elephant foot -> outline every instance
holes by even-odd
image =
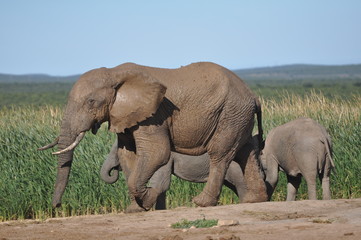
[[[131,201],[131,204],[123,211],[126,213],[130,213],[145,212],[146,210],[138,205],[136,201]]]
[[[242,198],[238,199],[240,200],[240,203],[250,203],[265,202],[269,199],[268,198],[267,194],[261,195],[252,194],[248,194]]]
[[[203,207],[216,206],[218,202],[218,198],[216,197],[214,197],[204,191],[197,195],[199,196],[194,197],[192,201],[197,205],[201,207]]]
[[[155,203],[156,203],[157,199],[161,192],[154,188],[147,188],[146,192],[143,196],[143,198],[135,198],[137,203],[145,210],[147,211],[152,208]]]
[[[249,203],[264,202],[268,201],[268,196],[265,187],[262,187],[258,189],[251,189],[246,192],[246,194],[240,196],[239,198],[239,202],[242,203]]]

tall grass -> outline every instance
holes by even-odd
[[[126,185],[122,177],[113,185],[106,184],[99,179],[99,172],[101,165],[110,149],[115,136],[107,131],[107,126],[103,126],[96,136],[88,133],[85,138],[75,150],[74,162],[68,186],[63,197],[62,209],[52,210],[51,201],[57,166],[56,157],[51,154],[51,150],[38,152],[37,148],[50,142],[58,135],[62,113],[62,109],[58,107],[15,107],[0,109],[0,220],[31,218],[45,218],[53,216],[65,216],[87,214],[93,214],[122,211],[129,203]],[[304,96],[284,94],[275,98],[262,99],[263,109],[263,123],[266,134],[273,128],[301,116],[311,117],[326,127],[333,140],[334,159],[336,168],[331,177],[331,190],[333,198],[354,198],[361,197],[361,182],[358,175],[361,171],[361,107],[361,96],[356,96],[347,100],[337,99],[327,99],[322,94],[314,93]],[[188,183],[173,177],[170,191],[167,194],[168,207],[173,208],[179,206],[193,206],[190,200],[202,190],[203,184]],[[281,178],[274,194],[273,200],[284,200],[286,195],[286,182],[284,174],[280,173]],[[220,200],[220,204],[226,204],[238,202],[237,197],[228,189],[224,187]],[[302,183],[298,198],[303,199],[307,197],[306,185]]]

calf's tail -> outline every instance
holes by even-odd
[[[264,147],[263,133],[262,122],[262,110],[260,100],[256,98],[255,102],[256,106],[256,111],[258,127],[258,134],[259,150],[262,150]]]

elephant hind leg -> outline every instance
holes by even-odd
[[[316,182],[316,180],[317,176],[315,176],[312,174],[311,174],[309,175],[304,176],[307,183],[308,193],[308,199],[311,200],[317,200]]]
[[[239,137],[236,135],[234,135],[234,129],[222,129],[223,131],[218,130],[218,133],[215,134],[209,143],[207,147],[207,151],[209,155],[210,159],[209,176],[206,184],[202,192],[197,196],[193,198],[193,202],[199,206],[205,207],[210,206],[214,206],[217,204],[225,177],[226,173],[231,162],[235,157],[237,151],[240,145]]]
[[[323,176],[322,181],[322,194],[323,198],[321,199],[326,200],[330,200],[331,198],[330,185],[330,181],[329,176]]]
[[[298,167],[307,184],[308,194],[308,199],[311,200],[317,200],[316,182],[318,174],[317,160],[317,156],[313,151],[306,148],[301,151],[296,153],[295,152],[296,160],[297,164],[298,162]]]
[[[237,105],[231,104],[226,104],[223,108],[216,125],[213,134],[206,145],[208,155],[209,153],[210,161],[209,176],[206,184],[202,192],[192,200],[199,206],[214,206],[217,204],[226,173],[231,162],[235,157],[237,152],[252,136],[252,132],[254,124],[254,112],[251,104],[247,105],[247,104],[242,107],[234,107],[236,106],[240,106],[238,102]]]
[[[202,192],[197,196],[193,198],[193,202],[199,206],[204,207],[217,205],[218,200],[220,195],[222,186],[224,181],[226,171],[230,162],[235,156],[235,152],[231,152],[221,159],[210,156],[211,161],[210,163],[210,167],[208,180]]]
[[[267,154],[266,159],[267,164],[266,177],[265,184],[266,184],[268,199],[270,201],[274,191],[277,185],[278,181],[278,174],[279,166],[274,156],[270,154]]]
[[[301,182],[301,176],[296,176],[296,177],[288,175],[287,176],[287,182],[288,180],[287,187],[287,197],[286,201],[294,201],[296,199],[296,195],[300,184]]]
[[[329,161],[328,163],[327,161],[323,170],[319,175],[320,180],[322,184],[322,199],[325,200],[329,200],[331,199],[330,184],[330,175],[331,169]]]

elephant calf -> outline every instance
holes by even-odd
[[[226,173],[224,184],[236,193],[241,203],[250,202],[260,202],[267,201],[267,196],[266,187],[263,180],[264,177],[260,165],[258,157],[258,142],[257,137],[253,137],[239,151],[234,161],[232,161]],[[165,192],[170,188],[171,178],[172,174],[184,180],[201,183],[206,182],[209,174],[209,164],[210,160],[208,154],[204,154],[200,156],[194,156],[186,155],[174,152],[172,152],[168,163],[157,170],[150,180],[149,185],[158,191],[159,195],[155,209],[165,209]],[[113,146],[108,156],[101,169],[101,179],[108,183],[114,183],[118,178],[119,170],[123,170],[126,178],[130,175],[131,168],[135,161],[129,156],[124,156],[122,150],[118,149],[117,140]],[[143,211],[143,208],[140,208],[132,198],[131,204],[126,211],[128,212]],[[112,176],[110,172],[114,169]]]
[[[287,187],[287,201],[295,200],[296,194],[301,181],[301,176],[304,177],[307,183],[309,199],[317,199],[316,192],[316,182],[317,174],[322,183],[323,199],[330,199],[330,193],[329,180],[330,172],[334,165],[332,158],[332,149],[331,140],[324,127],[319,124],[315,121],[309,118],[299,118],[271,130],[266,139],[265,143],[265,147],[261,154],[261,162],[266,174],[266,182],[268,197],[270,199],[278,181],[278,171],[280,169],[286,173],[288,182]]]

